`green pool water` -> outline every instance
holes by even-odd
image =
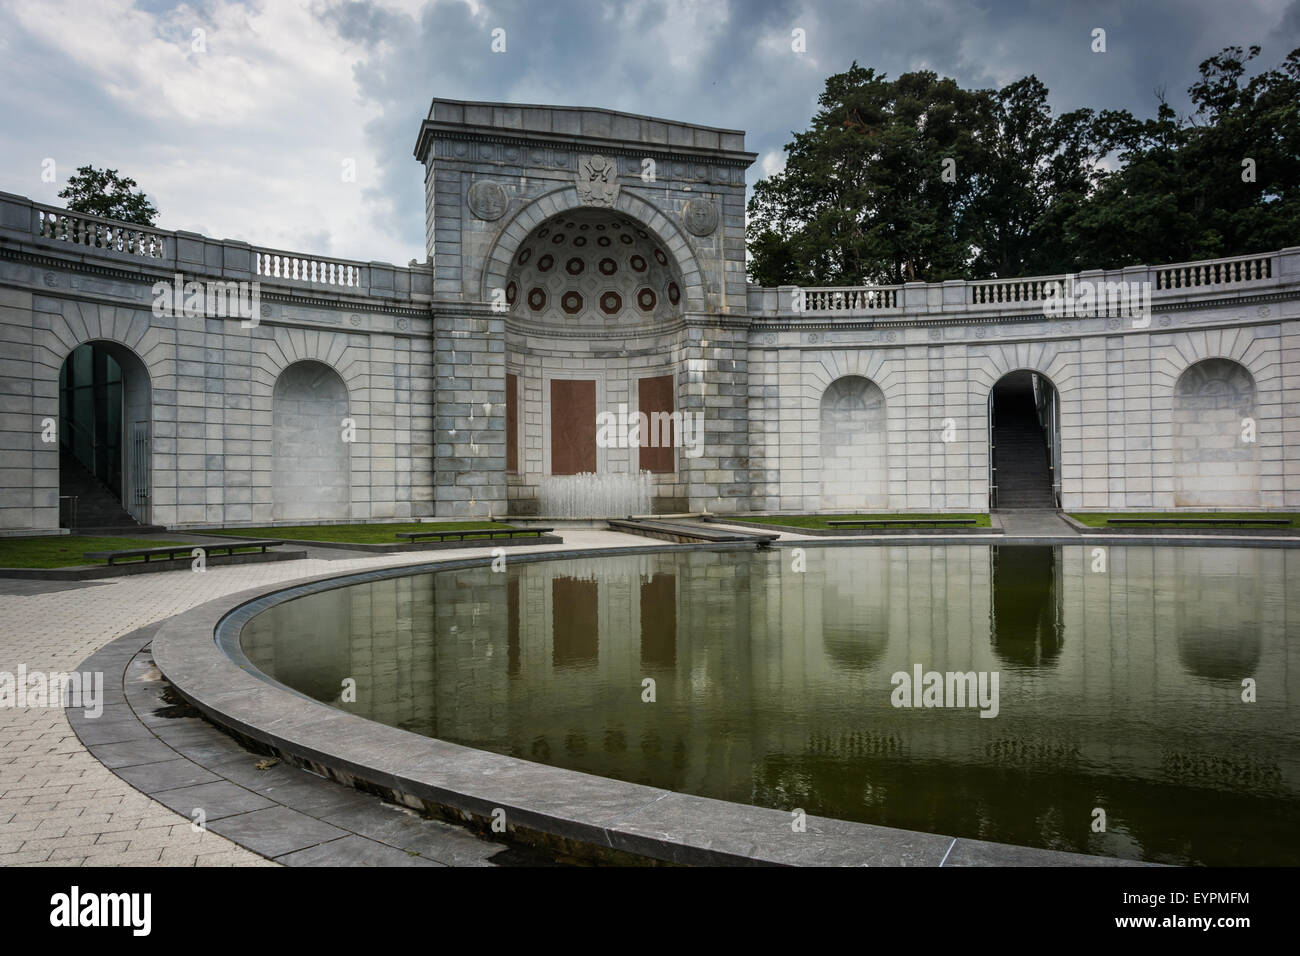
[[[339,588],[289,601],[253,617],[242,633],[242,650],[266,674],[318,700],[393,727],[543,763],[694,794],[863,822],[1018,844],[1169,863],[1300,864],[1300,660],[1292,671],[1289,656],[1300,648],[1300,553],[1272,548],[1109,547],[1099,560],[1092,548],[964,544],[648,553],[420,574]],[[339,699],[348,678],[357,682],[355,703]]]

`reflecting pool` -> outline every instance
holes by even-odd
[[[263,612],[245,626],[241,646],[256,668],[304,694],[385,724],[516,757],[682,792],[863,822],[1018,844],[1171,863],[1300,865],[1300,661],[1291,672],[1289,652],[1300,637],[1300,552],[1266,548],[1109,547],[1099,560],[1091,548],[963,545],[805,548],[768,551],[676,551],[527,563],[397,577],[303,596]],[[339,700],[346,678],[356,680],[356,702]]]

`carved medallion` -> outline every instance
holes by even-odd
[[[585,155],[579,157],[578,165],[577,188],[579,199],[584,205],[602,207],[613,207],[617,198],[619,187],[616,164],[611,160],[599,155]]]
[[[682,217],[687,229],[695,236],[704,237],[713,233],[718,226],[718,214],[717,209],[713,202],[707,199],[698,198],[687,201],[682,212]]]
[[[471,185],[468,195],[468,204],[471,211],[477,218],[487,221],[493,221],[503,217],[509,202],[505,190],[500,184],[487,181],[476,181]]]

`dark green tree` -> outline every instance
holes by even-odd
[[[966,278],[1002,277],[1069,271],[1070,250],[1064,245],[1060,223],[1094,188],[1098,175],[1099,148],[1094,133],[1095,116],[1091,110],[1079,110],[1053,118],[1047,102],[1048,90],[1035,76],[1029,76],[1006,86],[995,94],[992,123],[978,133],[983,158],[969,213],[976,248]]]
[[[808,132],[794,134],[784,171],[757,184],[749,206],[750,276],[761,284],[842,284],[1020,276],[1245,254],[1300,243],[1300,49],[1277,67],[1247,78],[1247,65],[1260,51],[1230,47],[1199,65],[1200,77],[1189,89],[1193,113],[1181,118],[1161,97],[1154,118],[1140,120],[1125,110],[1080,110],[1052,117],[1044,85],[1031,75],[996,91],[968,91],[929,72],[906,74],[892,81],[854,63],[849,71],[829,78]]]
[[[794,134],[785,170],[756,185],[750,208],[751,277],[764,284],[852,284],[950,278],[963,274],[969,266],[971,242],[970,206],[981,160],[976,132],[989,121],[991,102],[988,92],[969,92],[931,72],[908,73],[892,81],[854,63],[848,72],[828,78],[809,132]],[[942,175],[946,159],[952,162],[952,181]]]
[[[113,169],[100,170],[90,166],[82,166],[69,179],[66,185],[57,195],[66,201],[68,210],[141,225],[154,226],[158,212],[142,190],[138,190],[136,180],[121,176]]]
[[[1200,78],[1187,90],[1195,110],[1183,118],[1161,101],[1155,120],[1137,121],[1126,113],[1102,114],[1100,135],[1116,150],[1121,167],[1104,177],[1099,188],[1063,225],[1080,258],[1100,268],[1244,254],[1282,247],[1300,242],[1300,49],[1291,52],[1281,65],[1246,79],[1246,65],[1260,53],[1259,46],[1229,47],[1199,65]]]

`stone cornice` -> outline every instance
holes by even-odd
[[[652,155],[674,161],[736,167],[746,169],[756,161],[758,153],[659,143],[629,143],[577,134],[532,133],[528,131],[511,131],[424,120],[414,153],[421,162],[428,162],[431,144],[435,139],[508,145],[526,148],[541,146],[636,158]],[[438,162],[474,165],[482,162],[475,159],[439,157]]]

